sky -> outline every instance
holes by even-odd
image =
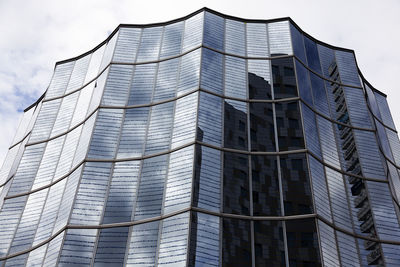
[[[198,1],[188,0],[184,1],[178,0],[87,0],[83,1],[75,0],[64,1],[58,0],[0,0],[0,166],[14,137],[23,110],[43,94],[50,81],[55,63],[62,60],[77,56],[91,49],[104,40],[120,23],[133,24],[141,24],[162,22],[182,17],[203,7],[207,7],[228,15],[254,19],[269,19],[289,16],[305,31],[317,39],[330,44],[355,50],[358,64],[366,79],[376,88],[388,95],[388,100],[397,128],[400,129],[400,83],[395,82],[400,74],[400,54],[397,50],[400,46],[400,0],[338,0],[334,1],[318,0],[208,0]]]

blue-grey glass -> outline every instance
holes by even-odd
[[[99,235],[99,239],[97,245],[96,253],[94,256],[94,262],[93,266],[100,267],[111,267],[124,266],[124,261],[125,253],[127,242],[128,237],[129,227],[118,227],[116,228],[101,229]]]
[[[400,256],[398,252],[400,248],[399,245],[385,244],[381,244],[382,250],[384,257],[385,262],[387,266],[396,266],[400,264]]]
[[[118,33],[116,32],[107,43],[105,48],[101,63],[100,67],[100,71],[104,69],[111,61],[113,56],[116,42],[117,41]]]
[[[159,53],[161,41],[161,39],[163,31],[163,27],[150,27],[148,28],[144,28],[142,31],[141,41],[139,46],[137,58],[136,62],[141,62],[157,60],[159,57]]]
[[[276,151],[275,137],[274,132],[274,123],[273,112],[271,103],[250,103],[250,128],[251,150],[254,151]]]
[[[378,146],[383,150],[383,154],[388,158],[392,160],[393,160],[393,157],[391,152],[391,148],[389,142],[388,135],[387,137],[386,132],[392,132],[389,130],[385,131],[385,129],[383,125],[380,122],[376,121],[375,122],[377,132],[377,136]],[[394,150],[400,147],[398,144],[398,142],[394,143]],[[394,133],[392,137],[398,138],[396,134]],[[396,139],[393,140],[396,141]]]
[[[122,127],[123,113],[124,111],[121,109],[101,109],[99,112],[93,133],[88,154],[88,158],[102,158],[113,159],[117,148],[118,141],[120,134],[120,128]]]
[[[271,84],[270,61],[266,60],[248,60],[248,71],[247,75],[248,81],[248,97],[251,99],[272,99]]]
[[[127,62],[132,63],[135,61],[136,55],[140,41],[141,34],[142,28],[129,28],[119,27],[118,38],[115,49],[114,53],[113,62]]]
[[[184,22],[179,22],[171,24],[170,24],[164,27],[164,31],[161,49],[160,56],[160,58],[163,58],[172,56],[179,55],[181,51],[182,39],[183,38]]]
[[[393,156],[395,162],[399,167],[400,165],[400,144],[398,135],[394,132],[392,130],[386,129],[386,132],[387,136]]]
[[[70,95],[64,97],[61,104],[51,132],[50,137],[52,137],[56,136],[60,134],[65,134],[65,133],[69,128],[74,112],[80,92],[77,92]]]
[[[229,56],[225,56],[225,77],[224,75],[225,83],[225,95],[229,97],[233,97],[237,98],[246,99],[247,97],[246,64],[246,60],[241,58]]]
[[[382,115],[382,120],[384,123],[386,125],[394,129],[396,128],[393,121],[386,97],[376,92],[375,91],[374,95],[380,111],[381,117]]]
[[[245,56],[246,54],[246,39],[245,35],[246,31],[245,27],[245,23],[239,21],[227,19],[225,19],[225,52],[228,53],[236,55]]]
[[[128,105],[133,105],[148,104],[150,103],[153,92],[155,77],[157,68],[157,64],[145,64],[141,65],[136,65],[130,89],[130,92],[128,101]]]
[[[356,267],[360,266],[359,257],[354,255],[358,255],[358,249],[356,246],[355,238],[352,236],[343,233],[339,231],[336,231],[338,245],[341,263],[342,263],[342,266]]]
[[[222,51],[224,50],[224,29],[225,27],[224,18],[220,16],[213,14],[209,12],[205,12],[204,19],[204,29],[203,44],[208,47],[216,49]]]
[[[23,254],[9,259],[6,261],[5,262],[5,267],[20,266],[24,266],[27,258],[28,254]],[[0,264],[4,263],[0,261]]]
[[[98,230],[96,229],[68,229],[66,234],[61,253],[57,266],[89,266],[91,263],[93,257],[96,238]]]
[[[97,162],[87,162],[84,168],[74,204],[70,220],[70,224],[91,225],[97,225],[101,222],[105,199],[110,177],[111,167],[111,163]]]
[[[286,231],[287,241],[289,260],[289,266],[320,266],[321,262],[319,252],[319,244],[317,235],[317,231],[314,219],[303,219],[301,220],[289,220],[285,222],[286,226]]]
[[[238,149],[243,150],[247,150],[248,146],[248,133],[247,110],[247,106],[246,102],[243,102],[231,100],[224,100],[224,147]]]
[[[170,154],[168,172],[166,182],[166,187],[164,195],[163,206],[163,214],[167,214],[184,209],[190,207],[191,198],[192,194],[192,188],[194,156],[194,145],[181,149]]]
[[[342,174],[333,170],[329,168],[325,167],[326,174],[331,205],[332,205],[332,212],[334,220],[336,226],[349,231],[352,231],[351,220],[349,209],[349,204],[347,200],[347,196],[345,188]]]
[[[63,232],[49,242],[48,248],[46,252],[46,254],[43,261],[43,266],[55,266],[57,263],[58,258],[60,250],[63,240],[65,232]]]
[[[254,221],[254,246],[255,262],[255,266],[285,266],[285,250],[283,232],[283,222],[279,221]]]
[[[353,130],[353,132],[356,144],[356,148],[358,152],[358,155],[360,159],[362,172],[364,176],[378,179],[385,180],[386,176],[384,172],[382,158],[381,160],[380,154],[375,135],[373,132],[369,132],[360,130]]]
[[[182,52],[185,52],[201,45],[203,40],[204,11],[190,18],[185,21],[184,36]]]
[[[221,169],[222,169],[221,162],[222,152],[218,150],[213,149],[203,146],[196,146],[195,151],[195,169],[193,181],[193,206],[212,211],[218,212],[220,211],[221,195],[221,180],[222,176]]]
[[[173,122],[174,102],[168,102],[163,104],[157,105],[152,107],[151,110],[150,120],[148,128],[146,144],[145,149],[145,154],[153,154],[158,152],[165,151],[170,147],[171,134],[172,130]]]
[[[314,108],[319,112],[328,117],[330,117],[329,107],[327,99],[327,91],[325,90],[325,86],[324,81],[319,77],[311,72],[309,72],[311,82],[314,101]]]
[[[249,160],[247,154],[232,153],[228,152],[224,152],[223,167],[223,213],[229,213],[245,215],[250,215],[250,200],[249,177]]]
[[[293,54],[289,25],[289,21],[282,21],[278,22],[270,23],[268,25],[268,35],[270,54],[271,56],[286,55]]]
[[[316,43],[309,38],[308,37],[304,37],[304,43],[307,59],[308,67],[312,69],[314,71],[320,74],[322,74],[321,66],[318,52],[317,45]]]
[[[222,94],[223,90],[223,63],[224,59],[222,54],[208,49],[203,48],[202,51],[201,77],[200,87],[202,88],[218,94]]]
[[[329,78],[331,73],[330,68],[330,67],[335,60],[335,55],[334,50],[323,45],[317,44],[317,48],[319,52],[320,61],[323,75],[328,78]]]
[[[308,214],[313,213],[313,207],[312,194],[310,186],[310,180],[306,157],[304,154],[290,154],[286,155],[280,155],[280,161],[282,182],[284,207],[286,217],[289,215]]]
[[[144,160],[141,172],[141,176],[139,184],[138,195],[136,204],[135,208],[134,219],[137,220],[159,216],[161,213],[163,196],[167,170],[168,162],[168,155],[163,155],[161,156],[149,158]]]
[[[10,188],[7,194],[8,196],[29,191],[30,190],[35,178],[35,176],[41,162],[42,157],[45,151],[46,143],[42,143],[26,147],[15,175],[12,180]]]
[[[129,65],[112,65],[109,72],[104,91],[102,99],[102,105],[118,106],[124,106],[126,105],[129,92],[129,85],[130,87],[133,71],[133,66]]]
[[[377,98],[371,88],[365,83],[364,82],[364,87],[367,94],[367,100],[372,113],[373,113],[374,116],[381,120],[382,120],[381,114],[379,108],[380,105],[378,106]],[[384,101],[386,101],[384,97]],[[390,116],[390,113],[389,114]]]
[[[279,58],[271,60],[272,70],[272,76],[274,91],[274,98],[277,99],[295,97],[299,96],[298,95],[296,81],[295,70],[293,60],[293,58]]]
[[[53,125],[57,116],[58,111],[61,104],[62,99],[58,99],[48,102],[44,102],[39,113],[31,134],[29,139],[29,143],[30,143],[47,139],[49,136],[53,127]]]
[[[42,263],[44,259],[48,245],[48,243],[44,245],[37,248],[26,254],[25,254],[27,257],[27,259],[25,263],[24,262],[25,266],[42,266]],[[0,260],[0,264],[1,266],[1,262]]]
[[[300,116],[300,108],[298,102],[281,102],[281,103],[275,103],[276,125],[278,137],[279,150],[282,151],[299,149],[303,149],[304,147],[303,129]]]
[[[143,153],[143,147],[145,142],[147,125],[148,123],[148,116],[150,108],[148,107],[139,108],[129,109],[126,110],[125,117],[123,122],[121,135],[120,140],[118,148],[117,158],[125,158],[141,156]]]
[[[131,221],[132,213],[132,207],[134,206],[134,202],[136,198],[137,189],[138,185],[139,171],[141,163],[140,161],[126,161],[115,163],[105,207],[102,223],[104,224],[126,222]]]
[[[338,266],[339,260],[338,253],[338,249],[336,243],[337,242],[334,230],[332,227],[326,224],[319,220],[318,221],[318,227],[320,235],[320,242],[322,254],[321,256],[324,266],[329,266],[334,267]],[[353,254],[355,259],[357,254]]]
[[[188,266],[220,266],[220,221],[219,217],[201,213],[195,212],[191,214],[192,217],[191,222],[190,235],[189,262]]]
[[[84,84],[86,84],[90,81],[96,77],[100,70],[99,70],[101,62],[104,52],[106,45],[107,44],[104,44],[98,48],[92,53],[91,54],[90,62],[88,68],[84,82]]]
[[[299,90],[300,97],[307,103],[312,106],[313,104],[311,85],[308,70],[300,63],[296,60],[296,68],[297,78]]]
[[[357,65],[353,52],[348,52],[340,50],[336,50],[335,52],[336,60],[338,68],[342,83],[345,84],[357,86],[361,86],[358,71]]]
[[[197,118],[198,100],[198,93],[196,92],[187,96],[180,98],[176,101],[175,109],[173,131],[172,129],[171,149],[173,149],[186,144],[194,141],[196,133]]]
[[[78,145],[77,144],[76,150],[72,164],[72,166],[75,166],[81,162],[86,156],[90,141],[91,141],[91,135],[93,130],[97,115],[96,111],[85,123],[82,130]]]
[[[63,95],[66,89],[72,72],[74,67],[75,61],[71,61],[66,63],[56,65],[52,79],[48,88],[46,92],[46,99],[61,96]]]
[[[363,90],[355,88],[347,87],[343,87],[344,94],[345,96],[347,109],[350,117],[351,123],[354,126],[366,128],[372,128],[371,121],[364,94]]]
[[[377,237],[384,240],[400,240],[400,230],[398,218],[395,211],[393,201],[388,184],[381,183],[370,181],[366,181],[367,188],[369,193],[370,205],[374,219],[376,232],[377,232]]]
[[[278,176],[277,160],[276,156],[263,156],[251,155],[251,169],[253,209],[253,216],[282,216],[281,211]]]
[[[153,102],[156,102],[175,97],[176,93],[176,89],[178,76],[178,72],[180,60],[179,58],[169,60],[160,62],[158,67],[158,71],[157,78],[155,86],[153,98]]]
[[[338,153],[337,146],[334,134],[334,128],[332,127],[337,127],[337,125],[331,125],[333,124],[329,121],[319,116],[317,116],[317,121],[319,133],[319,138],[320,140],[322,153],[324,162],[329,164],[337,168],[340,168],[340,163]]]
[[[129,247],[126,257],[125,266],[136,267],[155,266],[156,259],[157,243],[158,245],[159,227],[160,221],[153,221],[153,222],[134,225],[131,229]]]
[[[185,213],[179,214],[163,220],[162,225],[158,253],[158,265],[164,266],[175,267],[182,267],[187,266],[187,252],[188,248],[187,246],[189,230],[189,219],[190,213],[186,211]]]
[[[231,218],[223,218],[222,221],[222,267],[234,267],[251,266],[252,259],[251,246],[251,237],[250,221]]]
[[[327,184],[324,171],[324,168],[322,164],[312,156],[308,156],[308,159],[310,168],[310,172],[312,183],[312,187],[314,200],[314,204],[316,209],[316,213],[320,216],[329,221],[332,222],[332,218],[330,205],[330,201],[328,197],[328,193]]]
[[[70,92],[78,89],[83,85],[88,68],[91,57],[91,54],[89,54],[75,61],[74,68],[70,76],[67,88],[66,89],[65,93],[69,93]]]
[[[290,24],[291,35],[293,48],[294,54],[297,57],[305,64],[307,63],[306,58],[304,46],[303,35],[293,24]]]
[[[198,140],[212,145],[221,146],[222,142],[222,103],[223,99],[219,97],[209,94],[200,91],[199,107],[198,116],[197,141]]]
[[[316,126],[316,122],[315,113],[310,109],[309,109],[303,102],[301,106],[302,110],[302,114],[304,126],[304,130],[306,142],[307,149],[319,158],[321,158],[322,157],[321,152],[320,139],[319,141],[318,129]]]
[[[100,104],[102,99],[103,94],[105,85],[110,67],[108,67],[108,68],[104,70],[96,80],[94,83],[94,86],[92,96],[90,100],[89,108],[88,110],[88,114],[96,110]]]
[[[181,61],[179,73],[179,77],[177,91],[177,96],[184,94],[193,90],[198,89],[199,85],[200,69],[201,49],[198,49],[181,57]]]
[[[269,55],[268,43],[267,32],[267,25],[263,23],[246,23],[246,32],[247,40],[246,39],[247,46],[247,56],[250,57],[268,57]]]

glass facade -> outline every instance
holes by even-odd
[[[0,266],[291,266],[400,266],[400,229],[399,225],[400,173],[400,144],[385,96],[369,84],[358,70],[353,51],[324,44],[306,34],[289,18],[266,21],[247,20],[226,16],[208,9],[202,9],[184,18],[169,23],[143,26],[122,25],[103,43],[93,50],[76,58],[57,63],[51,82],[44,96],[26,110],[0,173]]]

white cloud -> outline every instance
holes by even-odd
[[[244,18],[256,18],[265,19],[290,16],[304,30],[321,41],[355,50],[360,68],[365,76],[374,86],[387,94],[389,102],[396,124],[400,126],[400,107],[395,101],[400,98],[400,90],[396,90],[397,84],[397,76],[400,71],[400,56],[397,50],[400,45],[400,18],[400,2],[396,0],[377,1],[367,0],[350,1],[346,0],[328,1],[313,0],[303,1],[283,0],[279,1],[251,0],[229,1],[225,0],[215,1],[208,0],[198,1],[131,1],[127,0],[119,1],[94,0],[86,1],[58,1],[6,0],[0,2],[0,119],[2,123],[2,129],[0,141],[0,162],[2,162],[15,131],[19,115],[18,111],[28,106],[44,92],[50,80],[55,62],[76,56],[92,48],[105,39],[110,32],[121,23],[130,23],[139,24],[165,21],[184,16],[204,6],[211,8],[223,13]]]

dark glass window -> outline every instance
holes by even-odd
[[[223,218],[223,236],[222,259],[222,266],[227,267],[236,267],[251,266],[251,249],[250,226],[250,222],[246,220],[242,220],[229,218]]]
[[[297,92],[296,79],[295,75],[294,70],[293,58],[282,58],[278,59],[272,59],[271,63],[272,65],[273,75],[274,95],[276,99],[292,97],[298,96]]]
[[[254,222],[255,262],[255,266],[285,266],[285,254],[283,237],[282,232],[282,222],[278,221],[256,221]]]
[[[251,149],[254,151],[275,151],[274,125],[273,118],[272,103],[250,103],[250,117],[251,139]]]

